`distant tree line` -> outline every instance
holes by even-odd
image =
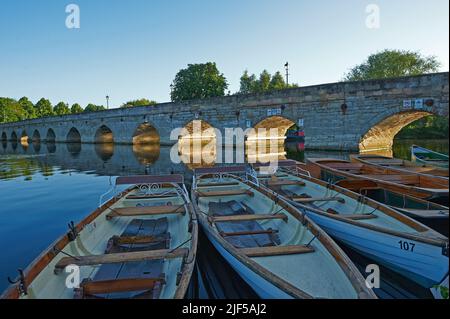
[[[70,106],[68,103],[60,102],[53,106],[51,102],[47,99],[43,98],[34,104],[26,97],[22,97],[21,99],[17,100],[10,98],[0,97],[0,123],[14,122],[23,120],[39,118],[51,116],[57,116],[74,114],[78,114],[86,112],[95,112],[107,109],[102,105],[98,105],[90,103],[83,108],[80,104],[76,103]],[[148,106],[156,104],[155,101],[144,99],[139,99],[137,100],[133,100],[125,103],[120,107]]]

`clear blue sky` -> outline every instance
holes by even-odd
[[[285,62],[290,61],[292,81],[305,85],[339,81],[350,67],[363,61],[369,54],[386,48],[419,50],[426,55],[436,55],[443,64],[441,70],[449,70],[449,0],[206,0],[38,0],[0,0],[0,95],[16,98],[27,96],[34,102],[43,97],[48,97],[55,104],[59,101],[78,102],[84,106],[88,103],[105,104],[105,94],[111,95],[111,105],[115,107],[130,99],[145,97],[162,102],[169,100],[169,86],[178,70],[190,63],[215,61],[230,83],[230,91],[238,91],[240,74],[246,69],[256,74],[265,69],[271,72],[282,71]],[[67,30],[65,7],[71,3],[79,4],[81,12],[81,29]],[[372,3],[378,4],[381,11],[381,28],[374,30],[366,28],[366,6]]]

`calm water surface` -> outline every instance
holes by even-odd
[[[24,268],[43,250],[62,234],[66,233],[70,221],[78,222],[98,206],[99,196],[107,191],[110,187],[111,176],[138,174],[162,174],[179,173],[184,175],[187,181],[191,181],[192,173],[189,167],[183,164],[172,164],[170,160],[170,148],[150,146],[146,147],[118,146],[120,145],[40,144],[24,146],[19,143],[14,145],[8,143],[0,145],[0,242],[2,249],[2,256],[0,260],[0,292],[8,286],[7,276],[15,277],[19,268]],[[249,286],[242,281],[215,250],[201,233],[197,265],[189,292],[189,297],[208,298],[255,298],[256,296]],[[382,287],[376,292],[380,298],[431,298],[430,292],[388,270],[382,269]],[[396,141],[393,151],[394,156],[409,159],[409,146],[415,143],[448,154],[448,141]],[[307,157],[321,156],[343,158],[348,158],[349,153],[323,152],[303,152],[300,144],[288,143],[285,148],[286,157],[302,161]],[[371,261],[343,247],[362,272]]]

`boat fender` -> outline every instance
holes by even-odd
[[[28,288],[26,284],[25,279],[24,273],[22,269],[18,269],[19,275],[18,279],[16,280],[12,280],[8,275],[8,282],[11,284],[17,284],[18,282],[18,288],[17,286],[20,295],[23,296],[29,295],[28,294]]]

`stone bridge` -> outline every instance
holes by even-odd
[[[277,128],[280,136],[284,136],[288,129],[295,124],[304,129],[306,148],[313,149],[365,151],[390,148],[396,134],[404,127],[414,121],[430,114],[448,116],[449,77],[447,72],[426,75],[380,80],[326,84],[283,90],[265,94],[235,95],[211,99],[159,104],[155,106],[114,109],[98,112],[36,119],[0,125],[0,138],[4,148],[10,143],[44,142],[141,144],[159,143],[163,145],[174,145],[180,136],[170,136],[173,129],[185,127],[190,133],[196,120],[202,123],[202,130],[212,126],[224,136],[225,128]]]

